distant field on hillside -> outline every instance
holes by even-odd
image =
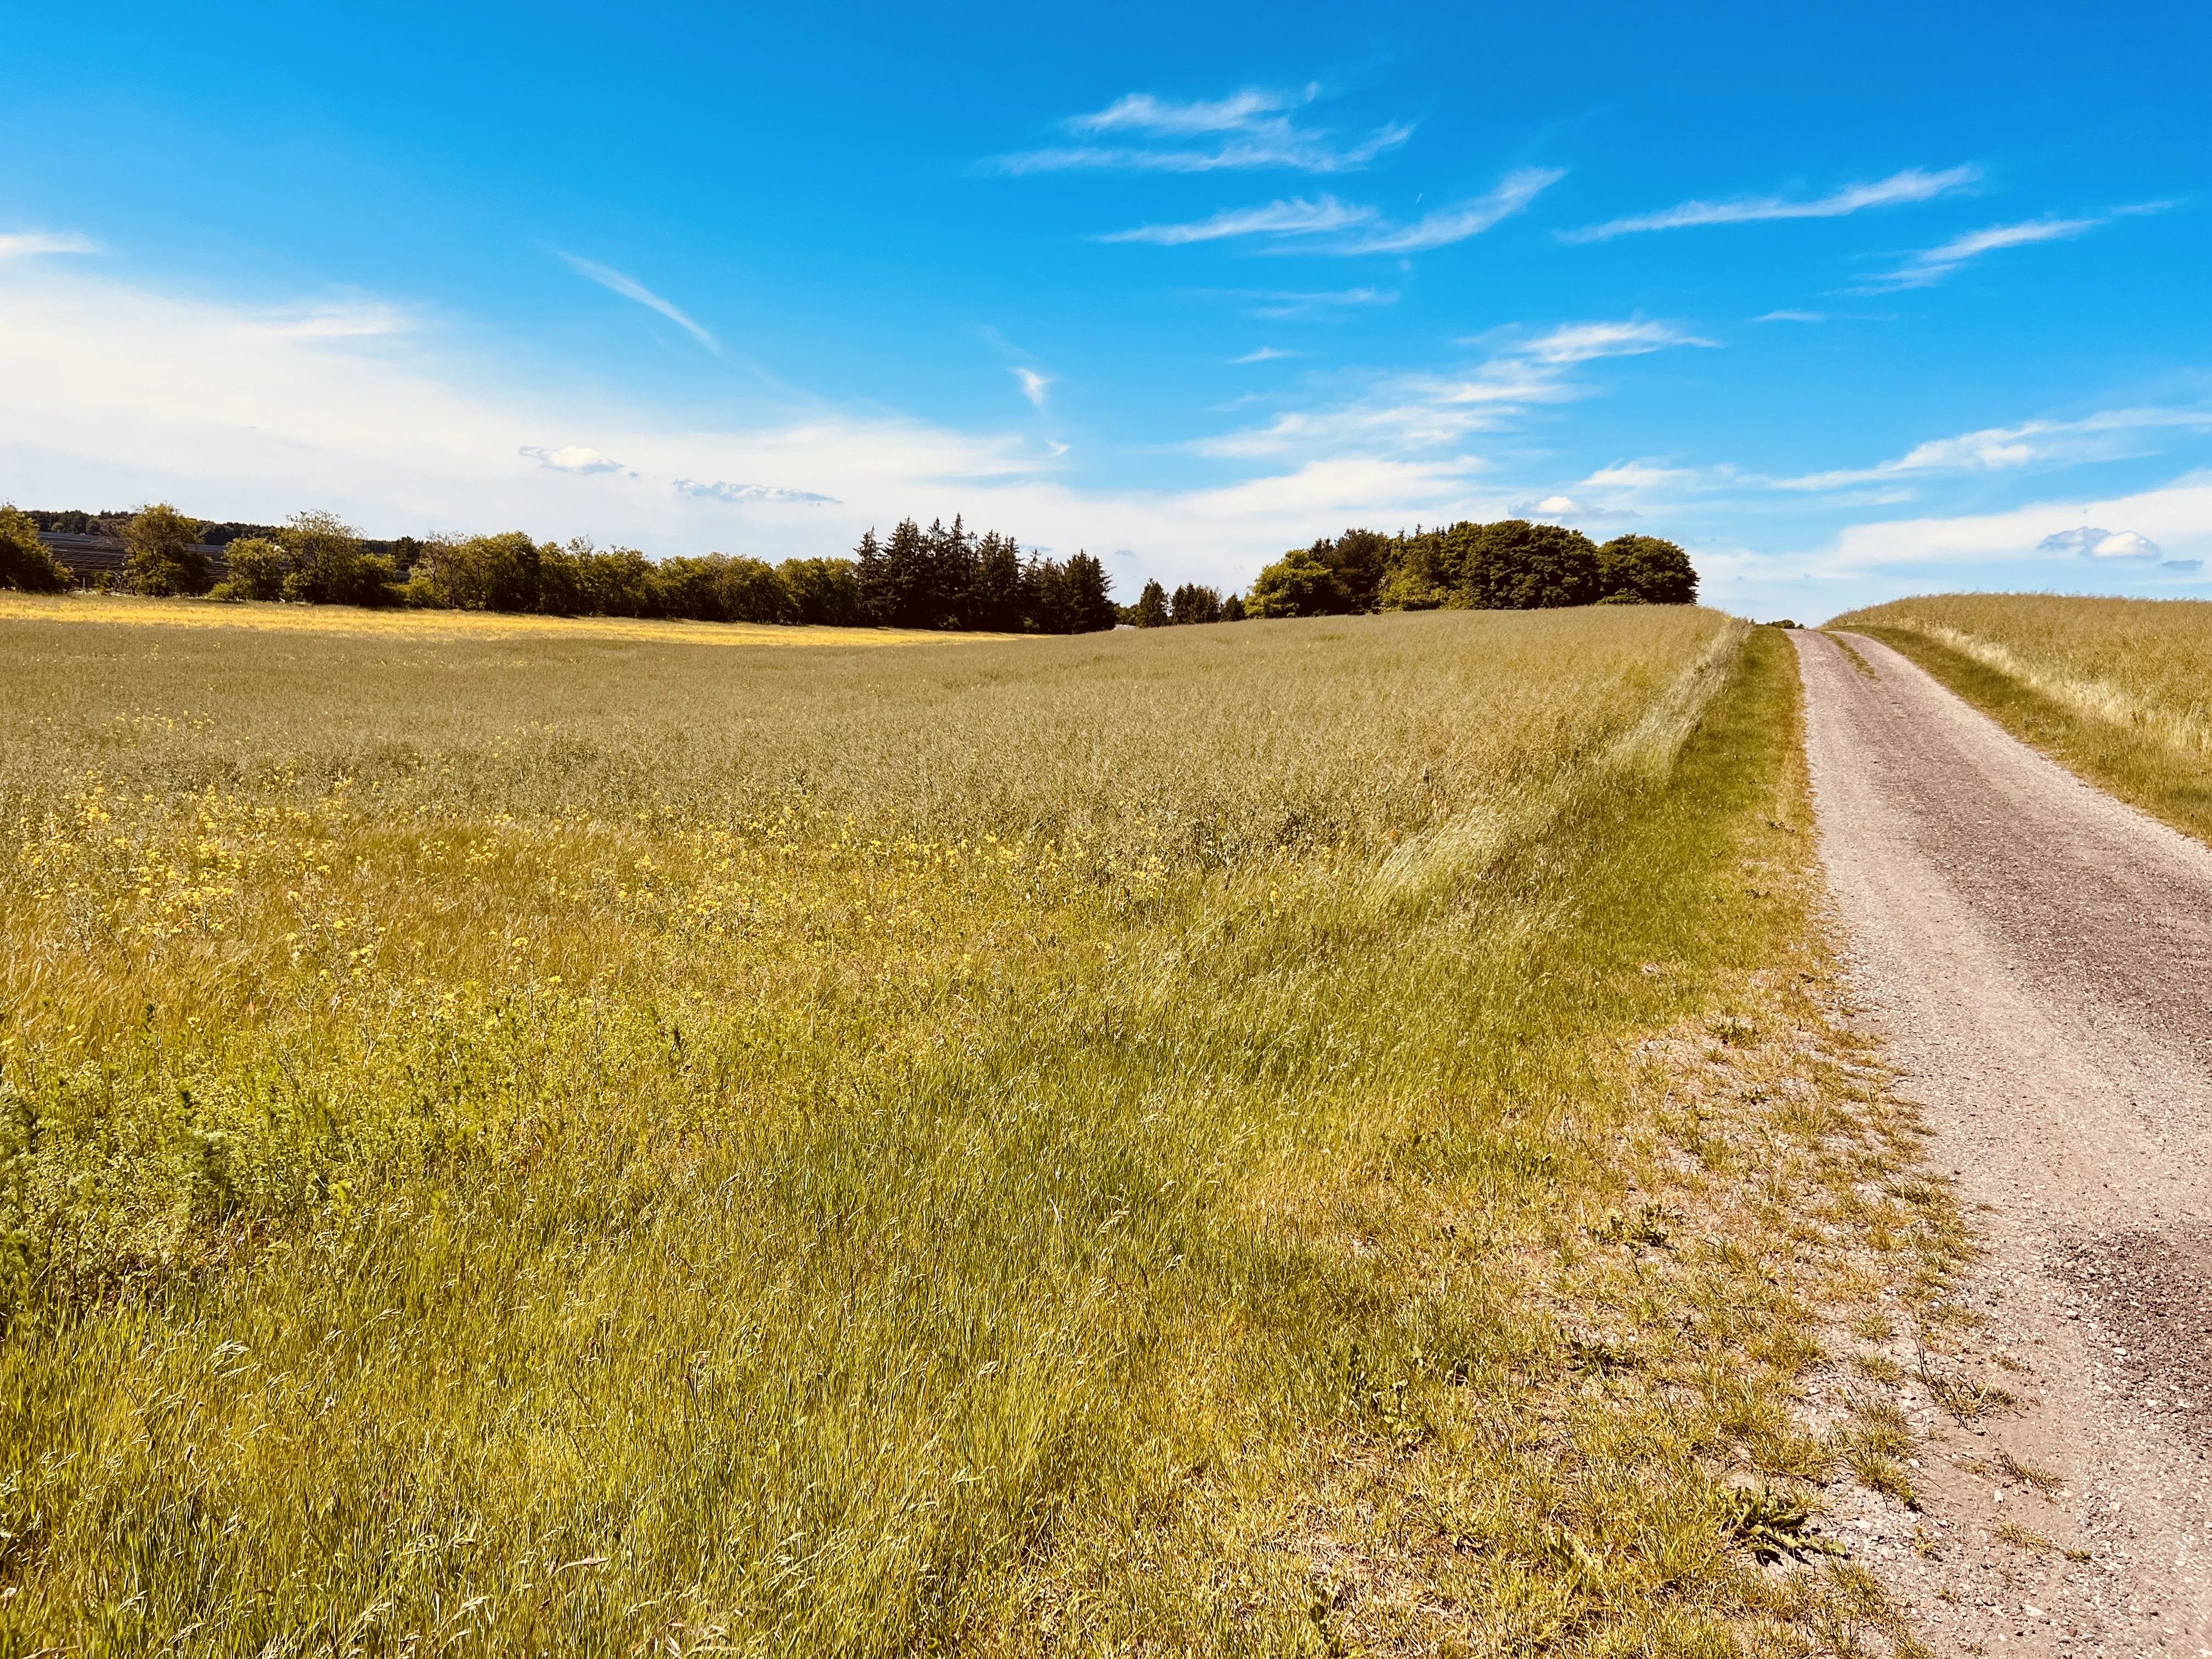
[[[1885,1346],[1939,1334],[1957,1218],[1915,1167],[1911,1128],[1826,1014],[1792,659],[1784,636],[1685,606],[1420,614],[878,649],[732,649],[735,629],[402,617],[184,625],[66,600],[0,617],[0,1650],[205,1653],[1836,1652],[1899,1626],[1867,1577],[1818,1551],[1790,1564],[1822,1480],[1909,1493],[1897,1425],[1873,1401],[1815,1434],[1791,1405],[1820,1362],[1896,1376]]]
[[[1828,628],[1861,631],[1890,644],[2028,741],[2106,788],[2201,839],[2212,840],[2212,602],[1990,594],[1908,599],[1838,617]]]

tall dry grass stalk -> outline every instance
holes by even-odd
[[[1966,594],[1910,599],[1840,616],[1828,627],[1866,632],[1902,650],[2023,736],[2115,792],[2201,837],[2212,834],[2212,786],[2206,782],[2212,744],[2212,601],[2078,598],[2027,594]]]
[[[745,652],[592,629],[210,628],[0,620],[0,1646],[97,1652],[905,1653],[927,1649],[1332,1652],[1370,1644],[1702,1652],[1887,1612],[1847,1570],[1763,1577],[1732,1545],[1730,1480],[1810,1479],[1834,1459],[1790,1413],[1822,1297],[1924,1300],[1948,1244],[1941,1198],[1905,1182],[1905,1129],[1846,1080],[1803,994],[1810,896],[1788,678],[1775,642],[1706,611],[1614,610],[1518,617],[1446,613],[1048,641]]]

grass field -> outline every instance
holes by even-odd
[[[1834,1556],[1763,1567],[1833,1479],[1902,1486],[1884,1413],[1816,1434],[1792,1408],[1808,1375],[1937,1317],[1958,1219],[1914,1164],[1914,1130],[1826,1014],[1792,661],[1784,636],[1685,608],[1444,613],[1006,642],[750,651],[593,627],[153,626],[12,611],[0,623],[0,1648],[13,1653],[1848,1653],[1911,1645],[1869,1578]]]
[[[1863,632],[1890,644],[2027,742],[2104,787],[2199,839],[2212,840],[2212,602],[1993,594],[1908,599],[1838,617],[1826,626]]]
[[[470,643],[532,638],[752,647],[772,646],[858,647],[945,641],[961,635],[889,629],[797,628],[746,623],[714,623],[610,617],[568,618],[462,611],[362,610],[352,607],[78,593],[47,597],[0,589],[0,621],[70,622],[148,628],[265,631],[290,635],[381,637],[413,645]]]

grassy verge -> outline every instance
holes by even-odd
[[[1958,1235],[1942,1193],[1913,1176],[1913,1134],[1826,1013],[1793,668],[1782,636],[1680,611],[1502,617],[1453,614],[896,653],[733,653],[535,641],[390,656],[386,642],[326,643],[312,663],[233,639],[195,659],[126,629],[16,633],[1,717],[14,847],[1,871],[9,1325],[0,1360],[0,1642],[101,1652],[742,1651],[1806,1652],[1901,1640],[1871,1580],[1808,1547],[1805,1507],[1869,1456],[1793,1408],[1823,1345],[1878,1340],[1933,1311]]]
[[[1904,600],[1838,617],[1828,627],[1867,634],[1896,649],[2022,739],[2101,787],[2200,840],[2212,841],[2212,603],[2076,599],[2042,595],[1960,595]]]

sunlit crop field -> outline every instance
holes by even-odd
[[[1870,1582],[1838,1559],[1759,1569],[1751,1520],[1879,1455],[1848,1430],[1809,1433],[1790,1402],[1839,1322],[1875,1341],[1927,1313],[1955,1237],[1942,1193],[1911,1174],[1912,1138],[1826,1021],[1787,645],[1691,608],[1417,615],[1002,642],[735,650],[708,628],[210,625],[56,619],[15,606],[0,622],[0,1649],[98,1653],[1802,1652],[1895,1624]]]
[[[712,623],[610,617],[569,618],[463,611],[362,610],[350,606],[229,602],[82,592],[46,597],[0,589],[0,622],[84,623],[161,629],[242,630],[302,635],[380,638],[416,645],[559,639],[706,646],[823,646],[845,648],[944,641],[954,636],[939,633],[885,629],[800,628],[743,623]]]
[[[2111,790],[2202,838],[2212,837],[2212,601],[2080,598],[2024,594],[1969,594],[1910,599],[1841,616],[1828,626],[1866,632],[1902,650],[2027,738]]]

